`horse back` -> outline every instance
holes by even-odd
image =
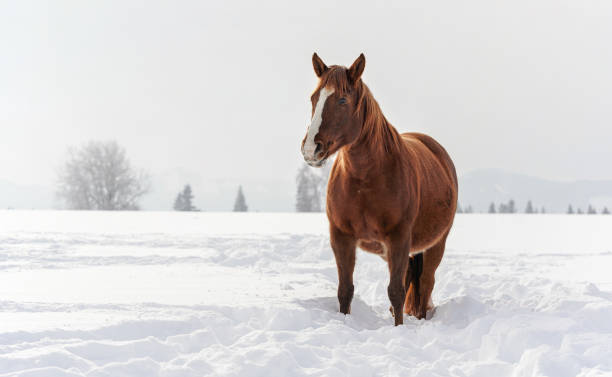
[[[414,139],[419,142],[429,150],[435,157],[437,161],[444,170],[448,176],[448,178],[457,189],[458,185],[458,181],[454,164],[446,150],[433,138],[425,134],[413,132],[411,133],[404,133],[400,135],[409,146]]]

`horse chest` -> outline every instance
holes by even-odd
[[[399,221],[401,217],[398,210],[392,205],[391,194],[380,190],[376,191],[357,185],[348,185],[334,192],[334,187],[328,194],[328,214],[331,222],[345,232],[352,234],[358,238],[379,240],[383,238],[388,229],[392,227]]]

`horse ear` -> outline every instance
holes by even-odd
[[[320,77],[328,70],[328,68],[322,60],[317,54],[316,52],[315,52],[312,57],[312,61],[314,70],[317,76]]]
[[[351,66],[348,71],[348,77],[351,83],[354,84],[358,81],[362,74],[364,70],[365,66],[365,57],[363,53],[360,54],[360,55]]]

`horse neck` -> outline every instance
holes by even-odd
[[[386,119],[375,101],[371,101],[371,106],[376,108],[368,109],[367,108],[361,133],[357,140],[351,144],[341,149],[339,156],[342,160],[350,175],[360,178],[365,178],[371,174],[379,174],[386,164],[397,162],[400,158],[402,145],[401,136],[397,131]],[[370,117],[367,111],[374,111],[376,116]]]

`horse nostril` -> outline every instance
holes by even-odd
[[[319,155],[322,151],[323,147],[323,143],[319,142],[315,142],[316,146],[314,154],[315,157]]]

